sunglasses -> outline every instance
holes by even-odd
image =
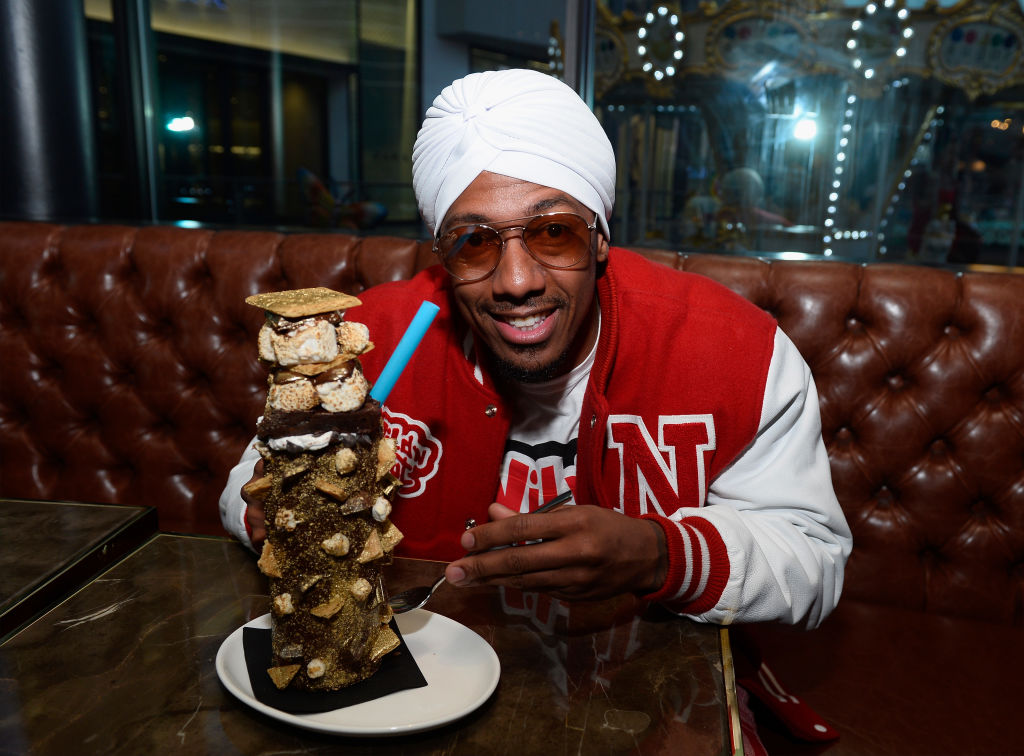
[[[502,256],[509,231],[519,231],[525,249],[540,264],[553,269],[568,269],[578,264],[587,256],[593,244],[593,233],[597,227],[597,213],[592,224],[578,214],[568,212],[553,212],[509,221],[525,221],[523,225],[507,226],[499,230],[483,224],[472,224],[456,226],[436,238],[433,247],[446,270],[455,278],[463,282],[476,282],[489,276],[497,267]]]

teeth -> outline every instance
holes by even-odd
[[[507,323],[519,329],[524,330],[532,328],[544,320],[544,316],[540,315],[533,315],[525,317],[510,318],[506,319]]]

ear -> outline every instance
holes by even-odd
[[[600,264],[606,262],[609,254],[609,243],[602,233],[598,233],[597,236],[596,263]]]

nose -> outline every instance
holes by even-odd
[[[523,228],[510,228],[502,231],[503,251],[492,277],[492,285],[494,294],[520,299],[543,290],[545,286],[545,270],[543,265],[536,261],[526,248],[523,238]]]

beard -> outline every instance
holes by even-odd
[[[533,358],[540,349],[533,346],[523,346],[516,349],[517,353],[523,357],[523,361],[514,363],[501,358],[488,349],[485,353],[485,359],[492,377],[498,382],[537,383],[549,380],[561,374],[569,361],[569,351],[563,351],[553,360],[545,364],[538,363]]]

